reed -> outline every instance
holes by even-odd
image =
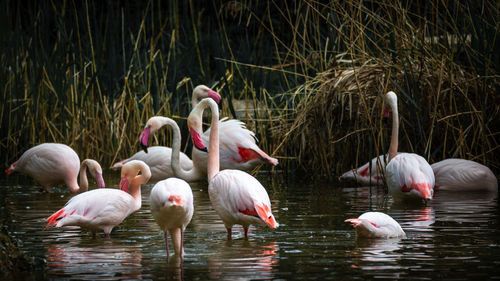
[[[183,150],[191,150],[185,120],[190,108],[190,97],[193,86],[204,83],[223,94],[222,116],[237,117],[255,131],[261,148],[279,158],[280,168],[287,174],[331,179],[387,150],[389,129],[381,117],[382,94],[391,89],[398,93],[401,119],[400,146],[402,151],[419,153],[432,162],[451,157],[472,159],[488,165],[498,174],[500,170],[499,124],[498,25],[499,4],[494,1],[434,1],[388,3],[373,1],[357,1],[327,2],[311,0],[275,2],[263,1],[152,1],[137,3],[133,1],[35,1],[29,5],[14,1],[2,1],[0,15],[2,21],[0,67],[1,96],[3,101],[0,108],[0,136],[1,162],[6,166],[31,146],[44,142],[63,142],[75,148],[81,158],[89,157],[99,160],[105,167],[136,152],[138,136],[147,119],[154,115],[165,115],[177,120],[183,134]],[[160,145],[171,145],[170,132],[163,132],[152,141]]]

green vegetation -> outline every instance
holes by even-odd
[[[186,1],[73,1],[40,1],[29,4],[18,1],[0,1],[1,50],[0,59],[1,106],[0,111],[0,160],[5,167],[27,149],[42,142],[60,142],[72,146],[82,158],[95,158],[105,167],[136,152],[138,136],[147,119],[154,115],[165,115],[177,120],[182,130],[185,150],[190,151],[185,121],[188,114],[191,91],[197,84],[207,84],[223,95],[222,116],[235,116],[238,112],[237,99],[253,108],[238,117],[256,132],[260,147],[280,160],[279,168],[292,173],[299,171],[312,177],[335,178],[343,171],[363,163],[388,149],[388,133],[381,116],[382,95],[390,89],[398,93],[401,119],[400,150],[419,153],[432,162],[451,157],[471,159],[487,165],[497,174],[500,169],[498,70],[500,52],[498,36],[500,6],[497,1],[405,1],[395,4],[382,1]],[[155,138],[154,144],[170,145],[170,135],[164,133]]]

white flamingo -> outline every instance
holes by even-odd
[[[170,178],[161,181],[154,185],[150,195],[151,212],[156,222],[164,232],[164,236],[168,258],[169,254],[168,237],[167,230],[170,234],[175,253],[182,257],[184,252],[183,249],[184,231],[191,220],[194,212],[193,195],[191,188],[187,182],[181,179],[175,178]]]
[[[220,171],[219,152],[219,116],[217,103],[210,99],[203,99],[193,110],[188,118],[188,123],[191,133],[196,132],[190,128],[201,126],[201,117],[203,112],[206,107],[210,107],[212,114],[210,136],[210,142],[208,150],[208,159],[207,172],[209,185],[208,188],[210,200],[216,212],[222,219],[227,230],[228,240],[230,240],[232,235],[232,225],[239,224],[243,226],[245,234],[245,238],[248,238],[248,228],[250,224],[256,224],[267,225],[273,229],[279,226],[272,213],[270,199],[265,189],[257,179],[247,173],[240,170],[234,170],[228,169]]]
[[[105,185],[102,175],[102,171],[101,167],[97,161],[90,159],[86,159],[80,164],[80,160],[76,152],[67,145],[58,143],[44,143],[31,148],[23,153],[21,157],[15,162],[10,165],[5,171],[8,174],[15,172],[26,174],[42,185],[43,189],[48,192],[54,186],[62,183],[66,185],[72,193],[82,192],[88,190],[88,183],[86,171],[88,166],[90,174],[96,179],[98,188],[104,187]],[[77,182],[78,174],[80,174],[80,187]]]
[[[397,154],[398,146],[398,137],[399,121],[397,103],[397,97],[395,93],[391,91],[385,95],[385,101],[393,112],[391,140],[389,150],[389,162],[386,168],[386,180],[389,188],[389,192],[395,199],[410,198],[421,198],[425,200],[430,200],[433,196],[435,180],[432,168],[424,158],[414,153],[401,153]]]
[[[64,207],[46,219],[48,222],[47,227],[54,225],[57,227],[70,226],[78,226],[89,229],[95,237],[96,231],[103,230],[107,238],[114,227],[119,224],[128,216],[141,208],[141,184],[146,184],[151,176],[150,169],[144,162],[137,160],[133,160],[125,164],[122,168],[121,173],[120,190],[107,188],[101,189],[96,189],[78,194],[69,200]]]
[[[446,159],[431,165],[435,176],[435,189],[438,190],[465,191],[481,191],[498,192],[498,182],[496,177],[488,167],[474,161],[462,159]]]
[[[358,237],[371,238],[388,238],[395,237],[404,236],[405,234],[398,222],[388,215],[384,213],[380,212],[366,212],[357,218],[350,219],[346,219],[345,222],[350,222],[354,226],[356,233]]]

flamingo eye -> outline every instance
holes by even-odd
[[[268,219],[271,219],[272,216],[269,216]]]

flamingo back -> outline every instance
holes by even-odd
[[[407,196],[419,197],[425,199],[432,199],[435,181],[434,174],[431,167],[424,158],[416,154],[410,153],[400,153],[390,161],[386,168],[386,179],[389,189],[389,191],[394,197],[399,198]]]

